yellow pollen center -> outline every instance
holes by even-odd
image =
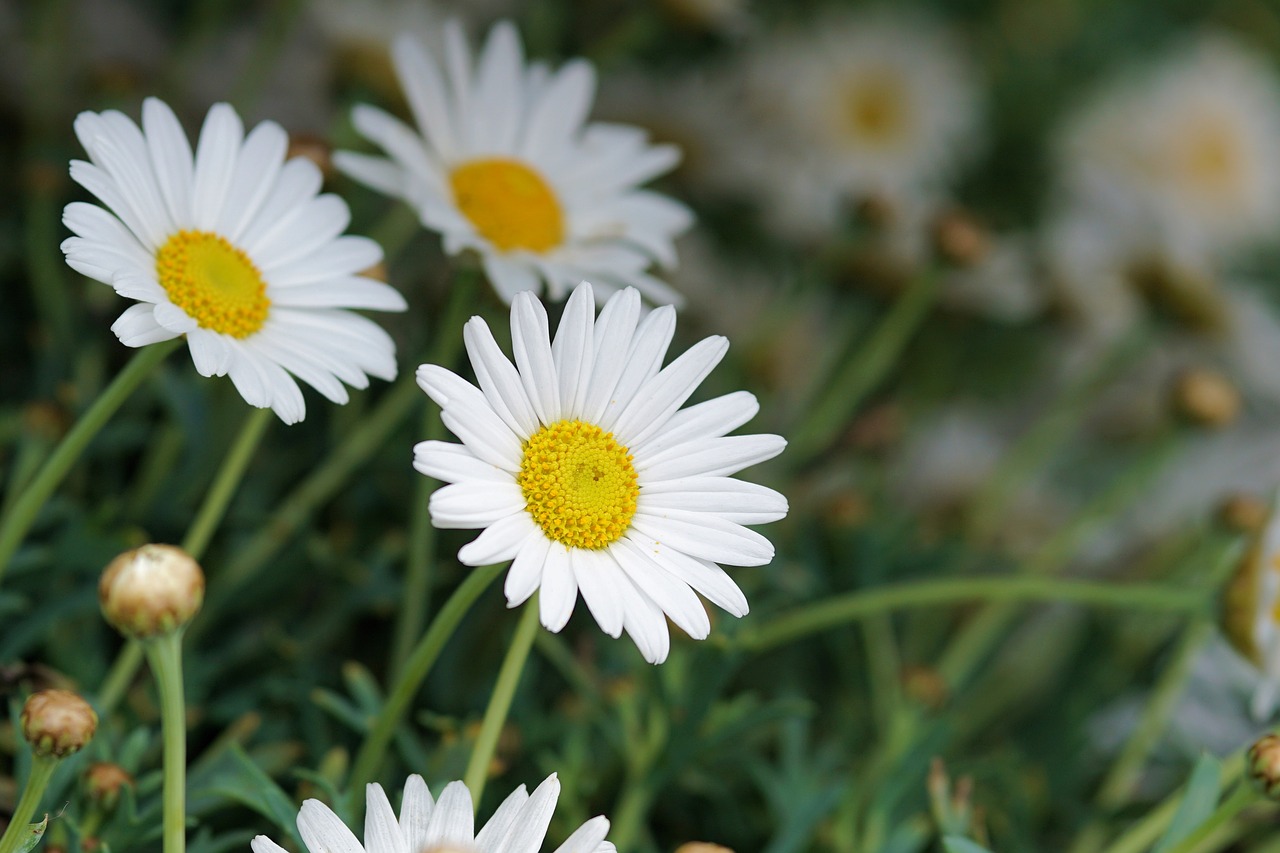
[[[1182,143],[1182,163],[1190,180],[1209,194],[1231,193],[1241,182],[1242,153],[1238,141],[1229,130],[1212,122],[1207,121],[1192,129]]]
[[[524,250],[543,252],[560,245],[564,237],[563,213],[554,191],[539,174],[518,161],[500,158],[487,158],[466,162],[451,171],[450,182],[456,204],[481,235],[501,251]]]
[[[201,328],[238,338],[245,338],[259,331],[265,322],[271,304],[266,294],[266,285],[259,271],[247,255],[218,234],[203,231],[181,230],[172,235],[156,253],[156,273],[171,302],[196,321]]]
[[[628,528],[636,509],[639,490],[635,468],[627,448],[597,426],[577,420],[563,420],[542,428],[525,442],[520,470],[516,478],[526,501],[526,509],[548,538],[572,548],[603,549],[621,537]]]
[[[903,85],[897,77],[887,72],[848,82],[844,92],[843,114],[848,128],[852,135],[861,141],[881,146],[893,144],[908,131],[909,117],[906,105],[907,100]]]

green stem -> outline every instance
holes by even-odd
[[[192,524],[188,529],[181,545],[194,559],[200,559],[224,516],[228,506],[267,427],[273,421],[273,412],[269,409],[254,409],[246,418],[234,443],[222,462],[219,470]]]
[[[180,343],[180,339],[145,346],[136,354],[77,421],[20,496],[0,525],[0,580],[41,508],[92,439],[115,412],[156,366]]]
[[[635,849],[635,839],[643,827],[653,799],[653,793],[649,785],[638,781],[633,781],[628,784],[613,813],[608,840],[614,843],[618,850],[628,850]]]
[[[399,674],[408,658],[414,644],[421,635],[429,605],[432,561],[437,537],[429,512],[429,499],[438,484],[434,479],[421,475],[417,479],[411,513],[404,585],[394,630],[390,670],[393,676]],[[432,409],[424,415],[422,432],[426,441],[443,437],[443,427],[437,412]]]
[[[808,413],[803,424],[793,432],[786,458],[793,467],[803,466],[822,451],[840,434],[865,398],[883,381],[927,315],[936,298],[938,287],[937,271],[926,269],[917,274],[865,342],[827,384],[827,392]]]
[[[348,788],[353,799],[363,803],[365,784],[373,780],[383,762],[386,751],[418,690],[447,642],[472,604],[504,568],[505,563],[473,569],[444,605],[406,662],[404,669],[369,731],[356,757],[349,781]]]
[[[142,644],[137,640],[129,639],[118,654],[100,689],[96,705],[102,717],[108,717],[122,698],[135,676],[143,658]]]
[[[1126,833],[1105,849],[1104,853],[1145,853],[1159,838],[1166,830],[1178,808],[1185,793],[1186,786],[1183,785],[1171,793],[1136,824],[1130,827]],[[1220,789],[1242,778],[1245,766],[1245,758],[1243,753],[1236,753],[1223,764],[1220,774]]]
[[[60,760],[52,756],[35,755],[33,761],[31,770],[22,794],[3,835],[0,839],[0,853],[16,853],[27,838],[28,826],[48,786],[50,780]]]
[[[1239,783],[1232,794],[1220,803],[1217,809],[1201,824],[1179,843],[1169,850],[1168,853],[1192,853],[1199,850],[1201,842],[1232,820],[1244,809],[1263,798],[1247,783]]]
[[[182,630],[143,641],[143,648],[156,681],[160,702],[163,750],[163,853],[183,853],[185,845],[186,720],[182,668]]]
[[[1207,605],[1202,591],[1181,589],[1157,584],[1121,584],[1036,577],[999,577],[945,578],[856,591],[795,609],[774,618],[762,626],[738,636],[737,643],[745,649],[759,651],[775,647],[826,629],[898,609],[950,605],[971,601],[1006,602],[1068,602],[1091,606],[1190,613],[1202,613]]]
[[[539,626],[538,597],[536,593],[526,604],[507,653],[503,661],[464,776],[464,781],[472,796],[474,805],[479,808],[500,733],[508,715],[512,701]]]

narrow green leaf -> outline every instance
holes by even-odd
[[[1197,762],[1190,776],[1185,793],[1171,822],[1163,837],[1154,849],[1153,853],[1165,853],[1190,834],[1214,812],[1219,798],[1219,783],[1221,771],[1221,761],[1206,753]]]
[[[22,841],[20,845],[17,849],[18,853],[28,853],[35,848],[43,836],[48,824],[49,815],[46,813],[43,819],[39,823],[28,824],[28,834]]]

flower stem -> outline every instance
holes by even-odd
[[[1247,807],[1260,800],[1262,796],[1247,783],[1243,782],[1238,784],[1233,793],[1223,800],[1210,816],[1178,844],[1171,848],[1167,853],[1191,853],[1200,849],[1200,844],[1218,829],[1228,823]]]
[[[443,648],[472,604],[504,568],[504,564],[474,568],[444,605],[406,662],[404,669],[374,722],[355,759],[348,786],[352,798],[363,802],[365,784],[373,780],[382,764],[387,749],[410,704]]]
[[[1084,605],[1125,609],[1201,613],[1208,605],[1203,592],[1157,584],[1121,584],[1036,577],[1000,576],[996,577],[946,578],[856,591],[798,608],[774,618],[762,626],[738,636],[737,644],[754,652],[769,649],[827,629],[898,609],[950,605],[977,600],[993,602],[1070,602]]]
[[[933,269],[924,269],[915,276],[867,340],[827,384],[827,392],[812,408],[803,424],[793,432],[786,458],[792,467],[802,466],[823,450],[839,435],[865,398],[877,387],[897,361],[902,352],[927,315],[936,298],[938,287],[938,274]]]
[[[36,755],[33,759],[31,771],[18,803],[0,840],[0,853],[13,853],[20,849],[28,831],[28,826],[60,761],[56,757]]]
[[[1170,824],[1186,791],[1185,784],[1172,792],[1143,818],[1127,830],[1120,838],[1104,849],[1104,853],[1143,853],[1151,848]],[[1220,773],[1220,789],[1241,779],[1245,771],[1245,757],[1243,752],[1238,752],[1223,763]]]
[[[148,345],[136,354],[81,416],[24,490],[0,524],[0,580],[41,508],[92,439],[128,397],[150,373],[179,343],[180,339]]]
[[[182,629],[145,641],[143,647],[157,684],[160,701],[163,749],[163,853],[184,853],[185,843],[186,720],[182,668]]]
[[[492,758],[539,625],[538,603],[536,593],[526,604],[507,653],[504,659],[464,776],[464,781],[471,794],[477,809],[480,805]]]

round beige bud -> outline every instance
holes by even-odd
[[[205,586],[204,575],[198,563],[182,549],[168,545],[149,544],[117,556],[107,567],[99,582],[99,597],[102,611],[107,621],[126,635],[143,638],[169,633],[188,623],[201,608]]]
[[[69,690],[49,689],[32,694],[26,701],[20,716],[22,733],[37,756],[62,758],[74,754],[89,743],[95,733],[98,719],[92,707],[81,697]]]
[[[963,211],[954,210],[943,213],[936,218],[933,224],[932,233],[934,248],[939,258],[954,266],[965,268],[973,267],[982,261],[990,251],[990,239],[986,230],[977,222],[973,216]]]
[[[1180,375],[1174,387],[1174,403],[1179,413],[1195,424],[1211,428],[1222,428],[1234,422],[1242,406],[1240,393],[1227,377],[1215,371],[1203,368],[1193,368]]]
[[[1265,526],[1271,511],[1266,501],[1256,495],[1241,492],[1228,495],[1218,506],[1218,520],[1232,532],[1246,534],[1259,534]]]
[[[1280,799],[1280,737],[1274,734],[1266,734],[1259,739],[1249,748],[1247,756],[1250,778],[1257,788],[1270,799]]]
[[[107,762],[96,762],[89,765],[84,774],[84,781],[87,792],[91,800],[109,811],[118,803],[123,788],[134,786],[134,778],[119,765]]]
[[[718,844],[707,842],[687,842],[676,849],[675,853],[735,853],[732,849]]]

